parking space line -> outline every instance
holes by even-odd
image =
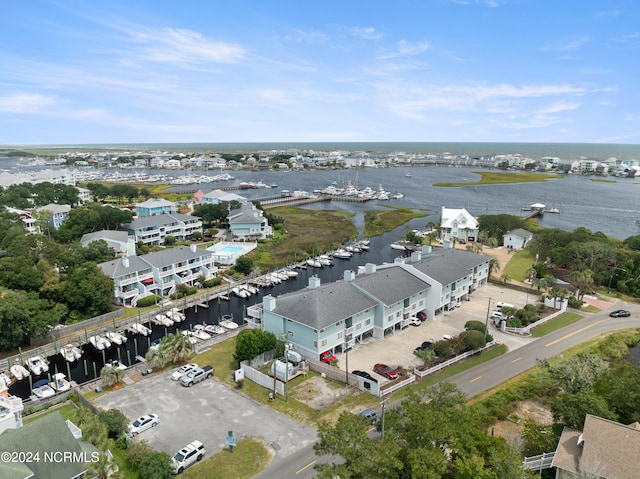
[[[305,470],[312,466],[317,462],[315,460],[311,462],[297,471],[296,470],[296,474],[299,474]]]
[[[469,381],[470,382],[474,382],[482,378],[482,376],[479,376]]]
[[[513,363],[514,363],[522,359],[522,357],[518,357],[520,358],[517,358],[511,361]]]

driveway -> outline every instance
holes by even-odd
[[[227,447],[224,440],[230,430],[236,439],[261,437],[268,449],[283,458],[316,441],[317,437],[315,429],[301,426],[272,410],[248,398],[213,379],[203,381],[191,387],[183,387],[176,381],[170,380],[171,371],[148,377],[100,397],[95,401],[96,405],[104,409],[118,408],[131,420],[148,413],[158,414],[160,419],[159,425],[140,434],[138,438],[146,440],[153,449],[166,452],[172,456],[181,448],[194,440],[200,440],[204,445],[208,456]]]
[[[527,303],[534,303],[538,298],[522,292],[501,288],[490,283],[473,292],[469,301],[465,302],[458,308],[440,315],[434,320],[426,320],[419,326],[408,326],[402,330],[388,336],[384,341],[370,338],[344,354],[337,354],[338,364],[341,369],[345,370],[347,362],[349,371],[358,370],[370,372],[379,382],[383,383],[387,380],[373,372],[373,364],[378,363],[384,363],[394,367],[403,367],[422,366],[422,361],[413,354],[413,350],[425,341],[437,342],[445,334],[455,336],[464,330],[464,326],[467,321],[474,320],[486,323],[487,311],[493,311],[496,303],[500,301],[512,304],[517,308],[522,308]],[[495,339],[507,346],[509,350],[516,349],[532,341],[533,338],[521,337],[505,334],[497,330],[489,321],[489,331]]]

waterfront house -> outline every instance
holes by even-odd
[[[137,217],[145,217],[163,214],[177,213],[177,204],[160,198],[153,198],[135,205]]]
[[[455,209],[442,207],[441,216],[440,235],[439,239],[443,242],[456,240],[463,243],[475,241],[478,235],[478,229],[479,225],[477,219],[464,209]]]
[[[246,198],[237,194],[216,189],[208,193],[198,195],[199,192],[196,193],[196,202],[200,204],[218,204],[222,202],[230,202],[232,201],[247,202]],[[199,201],[197,200],[199,195]]]
[[[318,277],[311,277],[307,288],[277,297],[265,296],[261,304],[251,306],[247,310],[247,322],[253,327],[260,327],[282,338],[286,333],[297,350],[306,356],[316,358],[325,351],[343,352],[370,337],[382,340],[409,324],[409,318],[423,313],[426,318],[433,319],[466,298],[474,290],[487,282],[489,257],[462,250],[446,249],[433,252],[426,246],[423,252],[415,252],[410,259],[379,266],[367,264],[356,274],[352,271],[345,271],[343,279],[322,286]]]
[[[192,245],[172,248],[140,256],[126,257],[99,264],[104,274],[113,279],[113,290],[112,299],[115,304],[127,306],[134,306],[140,298],[152,295],[168,296],[174,293],[177,285],[184,284],[194,286],[201,277],[207,280],[215,278],[218,269],[211,252]]]
[[[136,218],[130,223],[121,226],[133,237],[135,242],[140,242],[146,245],[164,245],[166,237],[170,236],[179,241],[185,240],[190,238],[194,232],[203,232],[203,228],[202,221],[199,217],[177,213],[165,214],[141,217]]]
[[[525,248],[526,246],[533,237],[533,233],[530,232],[521,228],[517,228],[508,232],[503,235],[503,244],[506,248],[514,250],[519,250]]]
[[[3,208],[8,212],[19,216],[26,230],[30,233],[35,233],[39,231],[39,229],[36,224],[37,221],[32,215],[29,211],[18,209],[6,206]]]
[[[55,229],[58,229],[60,226],[66,219],[69,215],[71,208],[69,205],[61,205],[52,203],[38,208],[35,210],[38,212],[45,212],[50,215],[47,221],[48,224]]]
[[[135,256],[136,254],[134,237],[129,235],[126,231],[104,230],[88,233],[82,236],[80,242],[83,247],[87,247],[91,242],[101,240],[105,241],[109,247],[113,249],[116,255],[121,256]]]
[[[603,479],[637,479],[640,466],[640,460],[637,453],[640,448],[640,424],[636,422],[629,425],[625,425],[595,416],[587,413],[582,431],[564,427],[556,449],[552,464],[556,471],[555,479],[575,479],[583,477],[595,477]]]
[[[232,238],[242,240],[251,240],[264,239],[272,236],[272,229],[267,220],[263,215],[263,212],[251,203],[243,203],[240,208],[230,211],[227,217],[229,224],[229,230]]]
[[[23,453],[30,454],[24,457],[39,458],[39,460],[11,461],[0,461],[0,477],[10,479],[42,478],[53,479],[74,479],[88,477],[87,463],[96,459],[101,452],[88,442],[82,439],[82,431],[69,420],[65,420],[59,412],[52,412],[20,428],[7,430],[0,434],[0,450],[6,453]]]

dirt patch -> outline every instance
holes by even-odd
[[[292,397],[304,403],[311,408],[318,410],[323,410],[342,400],[353,391],[349,388],[341,387],[331,382],[320,376],[314,376],[309,378],[294,388],[291,392]]]
[[[499,421],[491,427],[490,432],[492,435],[507,438],[519,435],[523,430],[525,421],[529,419],[534,421],[539,425],[549,425],[553,424],[553,416],[550,410],[540,402],[534,401],[525,401],[518,404],[518,405],[510,417],[513,420],[507,420]]]

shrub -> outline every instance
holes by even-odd
[[[155,295],[150,295],[152,296],[147,296],[138,300],[137,305],[139,307],[147,307],[156,304],[162,300],[161,296]]]
[[[568,300],[568,306],[576,309],[580,309],[584,304],[584,301],[582,301],[574,297],[569,297]]]
[[[449,341],[438,341],[431,346],[437,356],[440,358],[447,358],[453,355],[453,348]]]
[[[478,350],[486,345],[485,335],[484,331],[472,330],[468,330],[463,332],[460,336],[467,349],[472,350]]]
[[[218,277],[204,281],[203,283],[203,287],[208,288],[214,287],[219,285],[222,283],[222,279]]]
[[[469,331],[470,330],[481,331],[479,332],[484,333],[486,332],[486,328],[484,322],[472,320],[465,323],[465,330]]]

